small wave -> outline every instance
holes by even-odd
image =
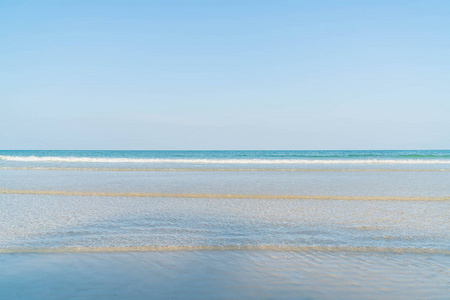
[[[339,196],[317,195],[262,195],[240,194],[192,194],[184,193],[180,194],[168,193],[148,193],[128,192],[124,193],[116,192],[104,192],[82,191],[60,191],[38,190],[15,190],[1,189],[0,194],[21,194],[44,195],[55,195],[78,196],[93,196],[126,197],[150,197],[154,198],[158,197],[167,198],[207,198],[230,199],[253,199],[306,200],[352,200],[375,201],[445,201],[450,200],[450,196],[436,197],[423,197],[407,196],[403,197],[395,196]]]
[[[0,170],[11,170],[50,171],[75,171],[120,172],[450,172],[450,169],[336,169],[326,169],[318,168],[314,169],[298,168],[290,168],[286,169],[280,168],[244,168],[240,169],[234,168],[98,168],[76,167],[0,167]]]
[[[153,252],[188,251],[275,251],[308,252],[357,252],[380,253],[396,253],[403,254],[407,253],[424,254],[439,254],[450,255],[450,250],[443,249],[421,248],[400,248],[378,247],[339,246],[301,246],[273,245],[249,245],[245,246],[239,245],[226,245],[222,246],[208,245],[180,245],[178,246],[145,246],[123,247],[77,247],[45,248],[18,248],[12,249],[8,248],[0,249],[0,254],[15,253],[56,253],[79,252]]]
[[[450,154],[398,154],[399,157],[403,157],[420,158],[449,158],[450,156]]]
[[[32,156],[14,156],[0,155],[0,160],[9,161],[36,162],[50,162],[91,163],[168,163],[191,164],[450,164],[450,160],[424,159],[338,159],[334,160],[330,159],[182,159],[144,158],[115,158],[93,157],[70,157],[48,156],[44,157]]]

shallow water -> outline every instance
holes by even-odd
[[[187,299],[241,299],[245,298],[266,299],[448,299],[449,285],[448,257],[440,254],[410,254],[351,252],[306,251],[301,252],[287,251],[177,251],[160,252],[96,253],[18,254],[5,254],[0,257],[3,270],[0,274],[0,298],[5,299]]]
[[[279,246],[307,246],[358,247],[433,249],[447,250],[450,227],[448,216],[450,201],[385,201],[252,199],[129,197],[90,197],[47,195],[17,195],[5,194],[0,196],[2,209],[0,213],[0,251],[26,250],[68,247],[91,247],[95,248],[149,246],[256,246],[260,245]]]
[[[372,299],[387,298],[445,299],[449,297],[450,235],[450,151],[168,151],[0,151],[0,299],[123,298],[275,298]]]

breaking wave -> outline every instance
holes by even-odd
[[[341,169],[335,168],[331,169],[319,168],[312,169],[304,168],[113,168],[115,167],[107,168],[72,167],[0,167],[0,170],[11,170],[50,171],[82,171],[105,172],[111,171],[112,172],[450,172],[450,169],[446,168],[436,169],[385,169],[387,168],[377,169],[372,168],[368,169],[359,169],[353,168]]]
[[[450,160],[446,159],[207,159],[165,158],[128,158],[80,157],[42,156],[18,156],[0,155],[0,160],[9,161],[36,162],[49,162],[90,163],[145,163],[149,164],[156,163],[198,164],[450,164]]]

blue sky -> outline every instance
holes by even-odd
[[[0,2],[0,149],[396,149],[450,149],[450,1],[379,0],[373,1],[113,1],[5,1]]]

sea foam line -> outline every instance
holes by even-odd
[[[315,159],[173,159],[151,158],[112,158],[90,157],[57,157],[17,156],[0,155],[0,160],[9,161],[36,162],[69,162],[100,163],[171,163],[194,164],[450,164],[450,160],[401,159],[347,159],[329,160],[325,159],[321,160]]]
[[[42,170],[47,171],[96,171],[105,172],[103,171],[118,172],[132,172],[136,171],[141,172],[450,172],[450,169],[322,169],[290,168],[286,169],[278,168],[244,168],[240,169],[236,168],[97,168],[75,167],[0,167],[0,170],[23,170],[38,171]]]
[[[226,245],[222,246],[210,245],[179,245],[177,246],[145,246],[119,247],[77,247],[43,248],[6,248],[0,249],[0,254],[17,253],[65,253],[76,252],[74,253],[85,252],[163,252],[186,251],[281,251],[304,252],[356,252],[379,253],[396,253],[403,254],[407,253],[420,254],[439,254],[450,255],[450,250],[443,249],[421,248],[400,248],[378,247],[339,246],[302,246],[274,245],[249,245],[245,246],[239,245]]]
[[[315,200],[349,200],[380,201],[387,201],[391,200],[400,201],[445,201],[450,200],[450,196],[436,197],[409,197],[387,196],[337,196],[315,195],[262,195],[240,194],[198,194],[182,193],[178,194],[172,193],[146,193],[128,192],[124,193],[116,192],[105,192],[83,191],[61,191],[39,190],[17,190],[1,189],[0,194],[15,194],[38,195],[50,195],[75,196],[126,197],[144,197],[153,198],[157,197],[164,198],[209,198],[232,199],[248,199],[299,200],[304,200],[308,199]]]

